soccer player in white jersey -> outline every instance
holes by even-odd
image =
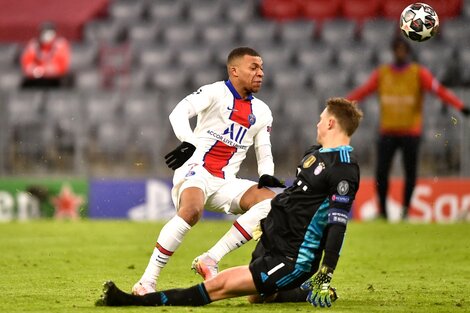
[[[141,278],[132,288],[132,292],[137,295],[143,295],[155,291],[156,285],[160,272],[192,226],[201,218],[204,209],[231,214],[243,214],[234,223],[230,230],[207,252],[193,260],[193,267],[205,280],[217,275],[217,264],[224,255],[237,248],[251,239],[253,230],[260,220],[265,217],[270,209],[270,201],[274,196],[274,192],[266,187],[285,187],[274,175],[274,167],[270,139],[272,116],[270,109],[265,103],[253,96],[261,87],[264,74],[262,59],[256,51],[247,47],[240,47],[231,51],[227,60],[228,79],[204,86],[178,103],[170,115],[170,121],[176,136],[182,143],[174,150],[165,156],[167,165],[175,171],[173,181],[172,198],[177,211],[175,216],[162,228],[147,267]],[[254,144],[257,159],[259,179],[258,183],[236,177],[242,162],[245,158],[248,148]],[[190,126],[189,119],[197,115],[197,124],[193,132]]]

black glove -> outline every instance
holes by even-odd
[[[286,187],[283,182],[278,179],[275,177],[267,174],[263,174],[259,179],[258,186],[259,189],[263,187],[279,187],[284,188]]]
[[[461,113],[466,117],[469,117],[470,115],[470,108],[466,107],[464,107],[461,109]]]
[[[165,162],[170,169],[175,170],[183,165],[193,154],[196,149],[196,147],[190,143],[186,142],[182,142],[177,148],[170,152],[165,156]]]

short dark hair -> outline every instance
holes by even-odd
[[[40,31],[53,30],[55,31],[56,30],[56,26],[54,22],[48,21],[44,22],[39,26]]]
[[[363,112],[359,109],[355,101],[351,101],[344,98],[336,97],[334,98],[329,98],[326,104],[328,112],[336,118],[341,127],[346,133],[348,136],[352,136],[352,135],[358,127],[363,116]]]
[[[391,42],[391,47],[392,51],[394,51],[400,46],[402,46],[406,48],[408,53],[411,53],[411,47],[408,41],[404,38],[400,36],[395,36]]]
[[[240,47],[233,49],[229,54],[227,60],[227,64],[230,64],[234,59],[242,57],[246,55],[253,56],[260,56],[258,52],[253,49],[249,47]]]

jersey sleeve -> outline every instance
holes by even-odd
[[[183,99],[183,101],[186,101],[196,116],[198,114],[207,108],[214,103],[215,98],[219,97],[220,89],[216,82],[215,84],[206,85],[201,87],[197,90]]]
[[[326,231],[325,254],[323,260],[323,264],[335,269],[337,264],[344,237],[349,216],[356,193],[359,187],[359,173],[357,165],[353,164],[343,164],[333,167],[328,178],[329,192],[329,196],[328,225]]]
[[[273,118],[270,110],[268,108],[268,112],[266,122],[262,126],[254,138],[254,145],[258,168],[258,172],[259,176],[264,175],[262,174],[274,175],[274,163],[271,148],[271,142],[270,137],[272,126]]]
[[[59,38],[55,44],[55,52],[50,62],[50,69],[48,69],[48,74],[51,76],[61,76],[67,74],[69,69],[71,53],[70,50],[70,46],[68,42],[63,38]]]
[[[460,111],[464,107],[464,103],[451,91],[443,86],[432,74],[426,67],[420,66],[419,73],[420,78],[421,86],[424,90],[430,91],[434,93],[443,101],[447,104],[451,105]]]
[[[21,56],[21,65],[23,72],[26,76],[31,77],[33,76],[33,70],[35,66],[36,53],[35,44],[35,43],[32,39],[25,47]]]
[[[169,117],[173,130],[177,138],[181,141],[185,141],[195,145],[197,141],[189,122],[190,119],[209,107],[213,103],[215,98],[217,95],[217,89],[214,83],[213,85],[207,85],[200,88],[198,90],[187,96],[176,105]]]
[[[371,74],[366,82],[362,85],[351,91],[346,97],[347,99],[352,100],[360,101],[369,95],[377,90],[378,86],[379,74],[377,69],[371,73]]]

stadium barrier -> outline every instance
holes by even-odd
[[[172,217],[175,211],[171,198],[172,181],[168,179],[120,179],[64,180],[54,179],[50,180],[19,178],[0,178],[0,221],[23,220],[42,218],[69,218],[88,217],[94,219],[126,219],[138,221],[147,221],[166,220]],[[413,222],[430,223],[452,223],[462,221],[470,222],[470,179],[448,178],[426,178],[418,180],[413,196],[409,213],[409,220]],[[358,221],[365,221],[373,219],[377,216],[378,210],[375,186],[375,180],[371,178],[363,178],[355,202],[351,218]],[[389,221],[395,222],[400,220],[403,188],[403,179],[394,178],[390,182],[388,204]],[[233,219],[234,216],[205,211],[203,219]]]
[[[460,178],[436,178],[428,178],[418,179],[411,202],[411,206],[409,210],[409,220],[415,222],[429,223],[433,222],[442,223],[449,223],[461,221],[470,221],[470,179]],[[355,207],[353,211],[353,219],[358,220],[369,220],[375,218],[379,211],[375,180],[370,178],[361,179],[361,185],[355,201]],[[393,222],[401,220],[400,219],[402,209],[401,205],[403,197],[403,187],[404,183],[402,179],[396,178],[390,180],[387,207],[389,220]]]
[[[175,210],[171,197],[172,180],[168,179],[147,179],[125,180],[101,180],[91,180],[90,185],[89,208],[89,217],[96,219],[128,219],[138,221],[146,221],[167,220],[174,216]],[[202,214],[204,219],[230,219],[234,216],[206,211]]]
[[[50,179],[46,180],[42,179],[18,178],[4,178],[0,180],[0,222],[5,221],[18,220],[23,221],[32,219],[53,217],[74,219],[88,216],[87,208],[88,188],[88,182],[84,179],[74,179],[70,180]]]

